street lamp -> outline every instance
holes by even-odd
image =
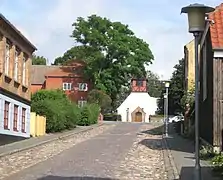
[[[195,42],[195,160],[196,158],[195,167],[195,179],[197,180],[201,180],[200,160],[199,155],[199,147],[200,149],[199,140],[199,65],[198,54],[199,36],[201,35],[205,28],[205,20],[206,14],[215,10],[214,8],[206,6],[202,4],[191,4],[191,5],[184,7],[181,9],[181,13],[187,13],[188,15],[189,32],[194,34]]]
[[[166,129],[165,127],[165,134],[167,138],[168,136],[168,90],[170,83],[168,82],[165,83],[166,93],[165,94],[166,98],[164,99],[166,99],[165,104],[165,110],[166,120],[165,123],[166,121],[165,125]]]
[[[166,137],[167,127],[166,129],[167,125],[166,127],[167,123],[166,109],[166,101],[167,97],[166,93],[162,94],[164,95],[164,105],[163,103],[164,107],[163,105],[164,109],[164,131]]]

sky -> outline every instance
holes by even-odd
[[[187,15],[180,13],[182,7],[194,3],[200,3],[214,7],[219,5],[223,1],[219,0],[205,0],[196,2],[191,0],[137,0],[54,0],[1,0],[0,7],[0,12],[13,24],[36,46],[38,50],[36,54],[47,58],[50,63],[54,61],[57,57],[61,56],[70,48],[76,44],[70,36],[72,32],[72,23],[76,21],[77,17],[85,17],[95,14],[100,16],[109,18],[112,21],[119,21],[130,26],[136,36],[147,42],[155,58],[152,65],[147,68],[156,73],[163,79],[170,79],[174,65],[177,64],[179,59],[183,58],[183,46],[193,39],[192,35],[188,33]]]

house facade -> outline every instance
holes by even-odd
[[[85,79],[83,73],[83,69],[86,65],[83,61],[79,60],[75,60],[65,66],[53,66],[33,65],[32,68],[32,73],[33,75],[31,85],[32,93],[34,93],[41,89],[60,89],[64,90],[64,91],[71,101],[76,102],[79,106],[83,106],[87,101],[87,95],[89,91],[92,87],[90,81]]]
[[[184,54],[185,66],[184,71],[185,76],[184,83],[185,83],[184,85],[184,89],[187,91],[192,89],[194,85],[195,79],[195,58],[194,60],[195,55],[195,51],[194,40],[191,41],[187,44],[184,46]]]
[[[121,121],[124,122],[149,122],[149,119],[150,115],[155,115],[155,113],[157,109],[157,98],[152,97],[148,94],[147,89],[147,80],[144,78],[139,79],[133,78],[131,82],[131,93],[117,109],[118,114],[122,115],[121,116]]]
[[[26,137],[30,137],[30,101],[31,97],[30,84],[30,73],[32,61],[32,54],[36,49],[36,47],[30,43],[30,41],[23,36],[20,31],[15,28],[1,13],[0,15],[0,134],[10,135],[17,136]]]
[[[200,127],[201,138],[202,138],[212,145],[217,152],[222,151],[223,145],[223,32],[223,4],[217,6],[215,11],[209,14],[210,21],[206,23],[206,28],[201,38],[200,43],[200,94],[199,99],[200,103],[199,107]]]

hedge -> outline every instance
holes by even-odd
[[[106,115],[105,113],[103,119],[106,121],[121,121],[121,115],[120,115],[116,113],[107,113]]]
[[[163,115],[150,115],[151,118],[163,118],[165,116]]]
[[[85,126],[97,123],[97,121],[99,113],[99,109],[98,105],[94,104],[88,104],[84,107],[80,108],[75,104],[70,101],[64,93],[63,91],[57,90],[41,90],[36,93],[32,95],[32,100],[31,109],[32,111],[37,113],[37,114],[46,116],[47,121],[46,122],[46,129],[47,133],[52,132],[59,132],[67,129],[71,129],[76,127],[76,125],[81,125]]]

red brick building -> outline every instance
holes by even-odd
[[[65,66],[52,66],[38,65],[34,65],[33,64],[31,74],[32,72],[31,85],[31,92],[34,93],[39,90],[42,89],[63,89],[69,98],[73,101],[77,103],[81,106],[85,103],[87,102],[87,94],[91,86],[90,82],[84,78],[83,73],[83,69],[85,65],[84,61],[78,60],[74,60],[74,61]]]

